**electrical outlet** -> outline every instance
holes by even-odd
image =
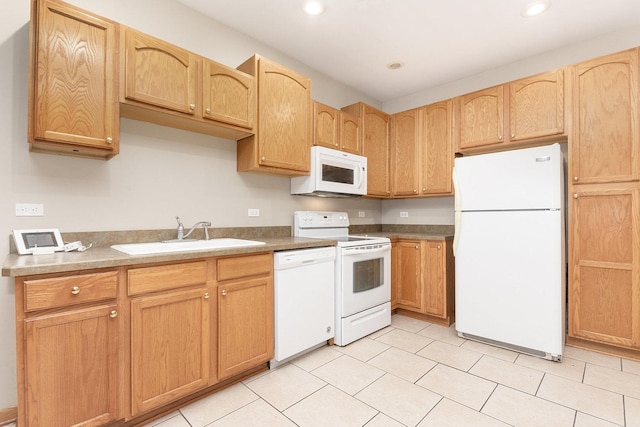
[[[44,208],[43,204],[36,204],[16,203],[15,208],[16,206],[16,216],[20,217],[21,216],[44,216]]]
[[[260,212],[259,209],[248,209],[248,216],[251,217],[258,217],[260,216]]]
[[[401,211],[400,213],[400,217],[402,218],[406,218],[409,217],[409,213],[406,211]]]
[[[358,213],[358,217],[361,218],[365,217],[365,212],[363,211],[359,211]]]

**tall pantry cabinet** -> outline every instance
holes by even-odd
[[[637,48],[577,64],[571,67],[573,102],[573,124],[569,150],[568,192],[569,208],[569,343],[606,351],[608,346],[615,346],[622,355],[627,350],[640,351],[640,165],[639,50]]]

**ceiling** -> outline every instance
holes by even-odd
[[[601,35],[638,26],[640,22],[640,0],[551,0],[551,8],[537,17],[523,18],[520,11],[534,0],[325,0],[326,11],[320,16],[306,16],[302,10],[303,0],[178,0],[186,5],[262,42],[313,68],[382,102],[396,99],[415,92],[463,78],[554,49],[588,40]],[[391,70],[386,65],[398,61],[404,64],[403,68]]]

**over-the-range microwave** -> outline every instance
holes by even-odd
[[[311,156],[310,175],[291,178],[291,194],[331,197],[350,197],[366,195],[367,191],[367,161],[365,157],[315,145],[311,150]]]

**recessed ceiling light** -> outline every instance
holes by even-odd
[[[309,1],[304,4],[303,9],[306,14],[311,15],[313,16],[322,14],[324,12],[325,8],[324,4],[322,2],[313,0],[315,1]]]
[[[392,70],[396,70],[401,68],[405,65],[403,63],[399,61],[395,61],[388,64],[387,63],[387,68],[391,69]]]
[[[531,17],[539,15],[549,9],[550,5],[551,5],[549,0],[544,0],[540,1],[537,1],[526,6],[521,12],[521,16],[526,17]]]

